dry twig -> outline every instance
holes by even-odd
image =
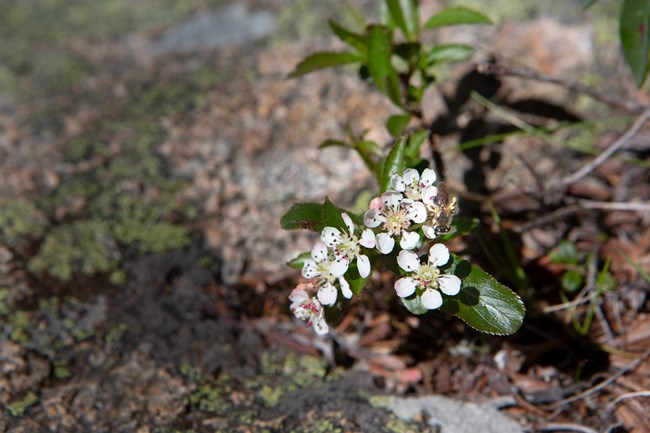
[[[650,397],[650,390],[645,390],[643,391],[633,392],[627,393],[620,395],[610,403],[607,407],[607,411],[611,411],[614,407],[617,404],[621,401],[629,398],[646,397]]]
[[[558,182],[557,186],[567,186],[572,184],[585,177],[603,163],[614,153],[627,145],[630,141],[641,129],[650,118],[650,109],[646,109],[637,119],[627,131],[617,140],[613,143],[602,153],[595,159],[582,167],[582,168],[573,174],[565,177]]]
[[[644,354],[610,377],[602,381],[598,384],[590,388],[583,392],[568,398],[556,402],[549,407],[552,408],[558,408],[572,402],[580,400],[595,393],[609,385],[628,372],[634,370],[645,361],[645,360],[650,354],[650,350],[647,350]]]
[[[555,432],[562,431],[566,432],[593,433],[597,433],[597,431],[588,427],[576,424],[564,423],[549,423],[543,426],[535,428],[536,431],[543,432]]]
[[[548,75],[524,68],[510,67],[496,61],[480,64],[478,70],[484,73],[489,73],[500,76],[509,76],[559,85],[572,91],[584,94],[589,96],[595,100],[614,108],[622,110],[629,113],[639,113],[645,108],[636,102],[622,101],[612,97],[608,94],[599,92],[576,81]]]

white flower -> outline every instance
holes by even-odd
[[[414,169],[410,168],[405,170],[401,176],[396,174],[391,178],[390,185],[392,190],[402,193],[408,199],[412,201],[421,201],[425,190],[433,185],[437,178],[437,176],[434,170],[427,168],[423,171],[421,175]]]
[[[400,251],[397,260],[400,267],[412,275],[396,280],[395,289],[399,297],[408,297],[415,293],[420,297],[422,305],[428,309],[435,309],[441,307],[443,300],[440,292],[452,297],[460,292],[461,281],[457,276],[441,274],[438,267],[447,263],[450,257],[449,250],[442,244],[434,244],[430,250],[427,264],[422,264],[416,254],[410,251]]]
[[[336,259],[341,260],[347,260],[349,264],[356,258],[359,273],[362,278],[368,277],[371,270],[369,258],[361,253],[360,245],[366,248],[375,248],[376,244],[376,239],[372,230],[366,229],[362,232],[360,240],[355,234],[355,225],[347,213],[342,213],[342,217],[349,232],[342,232],[338,229],[333,227],[325,227],[321,234],[321,239],[328,247],[333,248]]]
[[[364,214],[364,222],[367,227],[374,228],[379,227],[384,230],[376,236],[377,249],[383,254],[388,254],[393,250],[396,237],[400,237],[400,248],[407,250],[414,249],[418,244],[420,237],[417,232],[409,232],[408,229],[414,216],[413,211],[402,205],[404,200],[401,193],[393,191],[387,191],[378,199],[371,200],[370,209]],[[413,201],[408,201],[405,206],[413,205]]]
[[[349,261],[342,259],[337,259],[334,255],[330,253],[325,244],[317,242],[313,248],[311,254],[311,259],[305,260],[302,271],[302,275],[313,282],[319,288],[317,294],[318,300],[324,305],[334,305],[337,298],[337,290],[333,283],[338,280],[343,296],[349,299],[352,295],[349,285],[343,276],[347,270],[349,265]]]
[[[298,319],[305,320],[309,326],[313,326],[316,333],[320,335],[326,334],[329,330],[329,328],[324,318],[324,312],[321,304],[316,298],[310,297],[306,289],[312,287],[310,284],[299,284],[290,294],[289,298],[292,303],[289,308]]]

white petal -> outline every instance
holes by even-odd
[[[403,197],[401,193],[388,191],[381,195],[382,202],[385,206],[390,207],[396,207],[400,205],[402,201]]]
[[[349,266],[349,263],[347,259],[339,259],[332,262],[329,268],[329,272],[335,277],[339,277],[345,274]]]
[[[335,287],[331,284],[327,283],[319,289],[317,293],[317,297],[321,304],[330,306],[335,304],[337,297],[337,291]]]
[[[411,250],[417,247],[420,239],[420,235],[416,232],[404,232],[400,241],[400,247],[404,250]]]
[[[408,185],[413,185],[414,181],[417,182],[419,181],[420,177],[419,173],[415,169],[409,168],[404,171],[403,176],[404,182]]]
[[[414,293],[417,285],[413,279],[409,277],[403,277],[396,281],[394,286],[398,296],[403,298],[409,296]]]
[[[433,186],[429,186],[425,188],[424,188],[422,192],[422,200],[425,204],[429,204],[430,205],[434,204],[434,199],[437,195],[438,191],[437,187]]]
[[[342,293],[345,298],[349,299],[351,298],[353,294],[351,290],[350,289],[349,283],[342,277],[338,278],[340,285]]]
[[[324,335],[328,333],[329,332],[329,328],[326,322],[325,321],[324,317],[319,316],[313,320],[313,324],[314,330],[318,335]]]
[[[390,189],[394,190],[395,191],[401,192],[405,191],[406,187],[406,184],[403,178],[397,174],[395,174],[391,177],[390,182]]]
[[[420,267],[420,262],[418,257],[416,253],[411,251],[403,250],[398,254],[397,261],[399,266],[404,270],[410,272],[416,272]]]
[[[459,293],[461,284],[461,279],[454,275],[441,275],[436,280],[439,284],[440,289],[445,295],[453,296]]]
[[[321,239],[324,244],[332,248],[336,245],[340,243],[342,239],[341,232],[337,228],[331,227],[325,227],[321,234]]]
[[[313,260],[309,259],[305,260],[305,261],[303,265],[302,272],[302,276],[305,278],[309,279],[314,278],[320,275],[320,271],[319,273],[317,269],[317,263]]]
[[[360,238],[359,244],[367,248],[375,248],[376,244],[376,239],[375,235],[373,231],[369,229],[365,229],[362,233],[361,236],[361,240]]]
[[[342,218],[348,229],[349,233],[353,234],[354,232],[354,228],[355,228],[354,224],[352,220],[346,212],[342,213]]]
[[[317,242],[314,246],[311,252],[311,257],[318,263],[319,263],[327,259],[328,255],[328,251],[326,245],[321,242]]]
[[[424,233],[427,238],[431,239],[435,239],[437,236],[435,232],[435,227],[426,225],[422,227]]]
[[[385,233],[379,233],[376,237],[378,251],[382,254],[387,254],[392,251],[394,247],[395,241],[389,234]]]
[[[422,173],[420,180],[420,184],[426,187],[430,186],[436,181],[437,177],[435,171],[429,168],[426,168]]]
[[[305,302],[309,299],[309,296],[306,290],[298,288],[294,288],[289,296],[289,300],[293,303],[298,304]]]
[[[434,244],[429,251],[429,256],[428,261],[430,265],[438,267],[444,265],[449,261],[450,257],[449,251],[447,247],[443,244]]]
[[[370,208],[364,215],[364,224],[368,227],[373,228],[377,227],[381,224],[386,221],[386,218],[382,215],[380,210],[376,208]]]
[[[424,203],[418,201],[408,205],[407,210],[407,214],[408,218],[412,220],[414,223],[418,224],[422,223],[426,220],[427,216],[427,211]]]
[[[443,302],[441,294],[436,290],[431,289],[427,289],[421,296],[421,302],[424,307],[430,310],[439,308]]]
[[[371,269],[370,262],[368,257],[364,255],[361,255],[357,256],[357,265],[359,273],[362,278],[367,278],[370,274]]]

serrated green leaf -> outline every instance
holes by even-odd
[[[280,222],[283,229],[287,230],[302,229],[306,229],[319,232],[324,228],[323,221],[323,205],[316,203],[299,203],[293,205],[289,211],[283,215]]]
[[[405,159],[404,155],[406,142],[406,137],[400,137],[390,151],[384,163],[380,183],[380,192],[383,193],[387,190],[392,176],[396,174],[402,174],[405,168]]]
[[[474,48],[468,45],[460,44],[443,44],[433,47],[426,55],[426,61],[429,66],[437,63],[456,62],[464,61],[472,57],[475,52]]]
[[[328,22],[331,29],[337,36],[341,40],[346,43],[357,51],[364,59],[367,55],[367,45],[366,41],[365,36],[354,32],[346,28],[332,20],[329,20]]]
[[[294,70],[289,74],[288,78],[295,78],[317,70],[331,67],[335,67],[362,61],[363,59],[359,54],[348,52],[318,52],[308,56],[299,63]]]
[[[573,293],[579,290],[583,287],[584,279],[582,274],[574,270],[570,270],[565,272],[562,278],[561,283],[562,287],[565,291],[569,293]]]
[[[295,269],[302,269],[306,260],[311,259],[311,252],[304,252],[288,262],[287,263],[288,266]]]
[[[492,21],[485,15],[477,11],[461,6],[454,7],[449,7],[445,8],[429,19],[424,26],[425,29],[431,29],[439,27],[463,24],[492,24]]]
[[[367,63],[368,71],[374,83],[383,93],[387,95],[392,102],[401,107],[399,91],[399,83],[397,74],[390,60],[392,46],[385,29],[381,26],[371,25],[368,30],[368,61]]]
[[[408,114],[396,114],[398,115],[393,115],[389,117],[386,123],[386,127],[389,132],[392,136],[396,136],[401,135],[409,122],[412,116]]]
[[[326,197],[323,205],[322,206],[322,220],[325,227],[335,227],[335,228],[347,230],[346,226],[341,215],[346,211],[337,207]]]
[[[519,296],[481,269],[452,254],[453,262],[447,273],[452,273],[458,276],[462,281],[461,291],[458,295],[446,298],[441,309],[460,318],[470,326],[482,332],[498,335],[509,335],[517,331],[522,325],[525,312],[525,308]]]
[[[646,0],[624,0],[619,21],[620,31],[620,36],[625,59],[632,72],[636,82],[637,88],[642,86],[649,72],[650,56],[650,3]]]

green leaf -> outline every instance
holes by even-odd
[[[453,262],[447,273],[452,273],[462,279],[461,293],[452,297],[444,296],[445,300],[441,309],[460,318],[472,327],[482,332],[499,335],[506,335],[513,334],[521,327],[525,313],[525,309],[522,301],[515,293],[481,269],[452,254]]]
[[[418,161],[420,158],[420,150],[422,145],[429,136],[429,130],[420,129],[415,131],[409,135],[407,143],[405,149],[405,156],[408,160],[413,161]]]
[[[386,123],[387,129],[392,136],[396,136],[401,135],[409,122],[412,116],[408,114],[399,114],[397,115],[393,115],[389,117]]]
[[[429,310],[421,304],[421,298],[417,296],[413,296],[410,298],[399,298],[410,313],[417,315],[421,315],[427,313]]]
[[[405,168],[405,160],[404,156],[406,140],[405,137],[400,137],[393,146],[386,159],[383,166],[381,179],[380,182],[380,192],[383,193],[387,190],[390,183],[391,177],[395,174],[402,174]]]
[[[417,2],[416,0],[385,0],[386,4],[392,20],[400,29],[406,38],[411,41],[416,40],[419,35],[419,18]]]
[[[548,256],[551,262],[558,264],[578,264],[578,251],[576,246],[574,243],[564,240],[566,241],[561,241],[557,248],[550,252]]]
[[[311,259],[311,252],[304,252],[287,263],[288,266],[295,269],[302,269],[306,260]]]
[[[326,197],[323,205],[322,206],[322,220],[325,227],[333,227],[347,230],[346,226],[341,215],[346,211],[337,207]]]
[[[331,139],[326,139],[326,140],[322,142],[319,146],[319,148],[324,148],[338,146],[342,147],[351,148],[352,146],[347,142],[341,140]]]
[[[397,74],[391,62],[391,43],[385,29],[381,26],[373,25],[369,27],[368,33],[369,37],[368,42],[368,71],[373,81],[378,88],[390,98],[392,102],[401,107],[399,92],[399,83]]]
[[[570,270],[565,272],[562,278],[561,283],[563,289],[568,293],[573,293],[579,290],[583,287],[584,280],[583,275],[579,272],[575,270]]]
[[[457,62],[464,61],[472,57],[475,52],[474,48],[468,45],[460,44],[443,44],[433,47],[426,55],[426,61],[429,66],[437,63],[452,62]]]
[[[346,28],[332,20],[328,21],[330,27],[335,34],[344,42],[356,50],[359,54],[365,58],[367,54],[367,43],[364,35],[359,34],[352,31]]]
[[[424,25],[424,29],[431,29],[439,27],[463,24],[492,24],[492,21],[488,17],[481,13],[465,7],[458,6],[456,7],[449,7],[445,8],[435,15],[430,18]]]
[[[480,224],[479,220],[477,218],[463,217],[456,217],[453,222],[453,226],[456,230],[444,234],[436,238],[436,242],[445,243],[454,238],[460,236],[466,236],[475,233],[478,228]]]
[[[308,56],[299,63],[293,71],[289,74],[288,78],[293,78],[301,76],[316,70],[322,69],[330,67],[335,67],[357,62],[364,60],[359,54],[348,52],[319,52]]]
[[[363,161],[367,167],[371,172],[374,172],[376,168],[376,160],[381,152],[380,148],[376,142],[369,140],[364,140],[359,142],[356,148]]]
[[[323,205],[316,203],[299,203],[293,205],[289,211],[283,215],[280,222],[283,229],[287,230],[302,229],[306,229],[319,232],[324,228],[323,221]]]
[[[650,52],[650,3],[646,0],[624,0],[620,17],[620,36],[625,58],[632,72],[636,82],[637,88],[642,86],[649,72]]]
[[[351,291],[356,295],[358,295],[361,293],[370,277],[362,278],[358,271],[356,261],[351,264],[346,273],[345,276],[346,281],[349,283]]]

